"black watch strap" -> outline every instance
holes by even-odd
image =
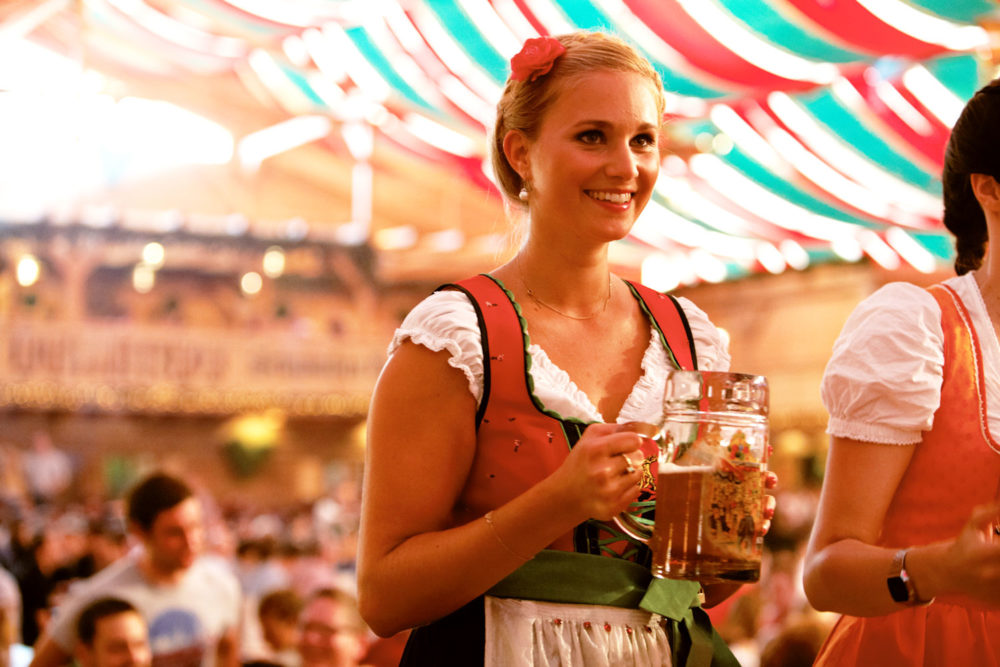
[[[887,586],[892,599],[898,603],[908,605],[929,605],[934,600],[920,600],[914,584],[905,566],[906,556],[909,549],[905,548],[897,551],[894,556],[887,581]]]

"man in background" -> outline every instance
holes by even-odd
[[[128,601],[147,619],[153,667],[238,667],[238,628],[242,595],[236,577],[215,560],[203,558],[204,534],[201,503],[187,484],[178,478],[162,473],[155,473],[141,481],[126,497],[129,530],[143,546],[75,587],[57,609],[49,626],[38,641],[31,667],[60,667],[67,664],[77,645],[76,620],[84,606],[98,597],[115,596]]]
[[[356,601],[351,595],[337,589],[325,588],[312,593],[305,603],[300,620],[299,652],[301,660],[301,667],[357,667],[364,652],[366,641],[366,626],[358,611]]]
[[[74,654],[79,667],[151,667],[151,655],[147,626],[143,618],[133,605],[120,598],[99,598],[86,606],[80,614],[76,626],[78,639]]]

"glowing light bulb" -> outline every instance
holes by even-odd
[[[262,277],[256,272],[251,271],[243,275],[240,282],[241,288],[244,294],[249,295],[255,295],[261,291],[263,284]]]
[[[285,254],[282,248],[278,246],[271,246],[266,251],[263,257],[262,266],[265,275],[272,279],[280,277],[283,273],[285,268],[286,260]]]
[[[40,276],[41,267],[37,259],[33,256],[29,254],[20,258],[17,264],[16,271],[16,277],[18,284],[24,287],[30,286],[36,283]]]
[[[153,267],[159,268],[163,265],[165,257],[165,249],[159,242],[150,242],[143,247],[142,254],[142,262]]]
[[[155,269],[150,265],[142,263],[135,266],[133,270],[132,280],[134,289],[138,292],[144,294],[150,292],[155,284]]]

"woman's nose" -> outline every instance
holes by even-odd
[[[609,175],[619,178],[633,178],[638,175],[638,162],[637,157],[628,144],[613,146],[609,152],[606,170]]]

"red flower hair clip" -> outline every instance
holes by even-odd
[[[557,58],[566,52],[566,48],[558,39],[548,36],[544,37],[531,38],[526,41],[520,52],[511,59],[511,79],[518,81],[533,81],[549,72],[552,68]]]

